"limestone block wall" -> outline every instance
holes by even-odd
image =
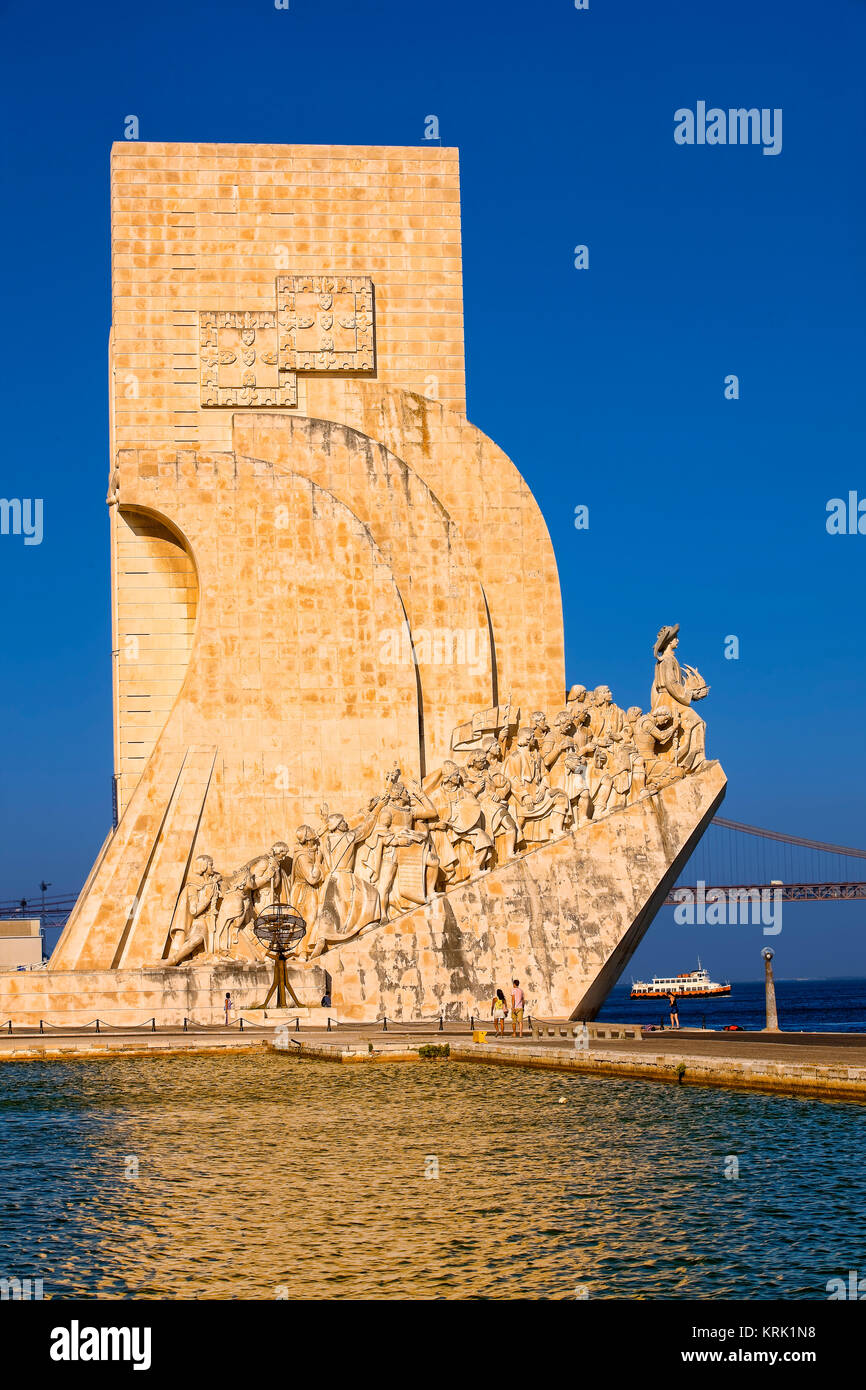
[[[516,466],[499,447],[459,413],[441,402],[384,384],[351,377],[339,379],[322,377],[309,380],[309,414],[344,423],[386,447],[426,484],[459,529],[485,594],[491,625],[498,700],[503,703],[510,697],[525,710],[542,706],[552,715],[561,706],[565,692],[564,628],[557,565],[546,523],[533,495]],[[292,421],[285,413],[236,412],[233,439],[236,450],[267,459],[282,458]]]
[[[184,145],[179,143],[119,142],[112,150],[111,453],[128,448],[228,450],[288,466],[333,491],[370,528],[397,573],[401,594],[415,625],[433,629],[435,641],[456,630],[477,656],[477,635],[488,630],[487,660],[447,665],[450,700],[443,699],[444,673],[429,669],[420,709],[431,762],[446,754],[450,728],[473,710],[512,696],[515,704],[557,707],[565,695],[562,620],[555,561],[544,521],[524,481],[505,455],[465,420],[458,152],[434,147]],[[168,612],[138,568],[123,510],[113,514],[115,590],[115,721],[119,806],[122,813],[172,702],[189,650],[192,604]],[[328,276],[354,276],[368,288],[371,354],[298,363],[294,387],[264,411],[251,405],[255,391],[240,406],[208,403],[223,396],[204,391],[204,361],[232,361],[232,380],[282,381],[288,320],[303,324]],[[305,415],[352,427],[399,461],[406,497],[401,509],[396,489],[377,499],[358,456],[349,470],[328,451],[308,450],[294,426]],[[145,637],[164,636],[160,673],[127,668],[126,642],[141,615],[154,618]],[[289,314],[283,284],[311,276],[305,308]],[[339,336],[347,307],[338,294],[320,322]],[[438,508],[446,529],[443,541],[428,524]],[[456,581],[443,584],[442,556]],[[186,557],[182,547],[176,557],[178,578]],[[475,569],[471,583],[454,566]]]
[[[375,280],[376,378],[424,393],[435,377],[435,396],[465,410],[458,151],[435,146],[399,147],[202,144],[121,141],[113,146],[111,162],[114,447],[198,444],[216,450],[231,448],[231,411],[200,407],[199,311],[275,311],[275,278],[282,273],[353,272]],[[306,376],[299,380],[299,409],[306,413]]]
[[[496,688],[495,643],[491,641],[486,597],[475,561],[458,524],[421,476],[385,447],[364,434],[330,422],[280,415],[270,418],[257,415],[251,420],[236,416],[236,449],[307,477],[339,497],[367,527],[392,569],[406,609],[406,621],[414,643],[423,729],[423,765],[427,771],[451,756],[450,737],[463,712],[490,708]],[[385,675],[395,662],[412,658],[407,642],[398,641],[398,633],[381,626],[379,658]]]
[[[230,962],[218,965],[192,967],[168,973],[160,970],[77,970],[10,972],[0,971],[0,1025],[12,1020],[13,1026],[38,1026],[41,1019],[46,1025],[46,1045],[50,1046],[51,1026],[84,1026],[96,1020],[115,1026],[138,1026],[155,1017],[157,1026],[182,1026],[185,1018],[198,1023],[218,1024],[224,1022],[223,1002],[226,992],[231,992],[236,1005],[236,1020],[242,1010],[263,1002],[271,982],[272,971],[267,965],[246,965]],[[315,1003],[321,999],[323,976],[311,981],[320,987]]]
[[[405,612],[390,566],[370,533],[339,499],[305,478],[278,472],[267,463],[230,455],[135,453],[120,456],[122,508],[170,516],[190,547],[201,582],[199,624],[186,683],[163,734],[163,741],[179,748],[212,743],[218,747],[222,794],[237,810],[230,827],[205,823],[203,830],[216,834],[214,853],[240,864],[278,833],[288,834],[329,796],[353,812],[378,788],[395,758],[417,772],[420,766],[418,692],[413,667],[383,668],[379,660],[381,628],[399,628]]]

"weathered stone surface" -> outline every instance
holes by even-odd
[[[204,972],[236,969],[239,990],[267,969],[252,920],[266,906],[289,905],[304,921],[292,968],[300,998],[316,1006],[330,972],[335,1010],[344,1018],[471,1013],[518,974],[532,1008],[592,1015],[634,948],[725,787],[721,769],[704,761],[704,724],[691,705],[708,694],[700,673],[676,660],[676,627],[659,633],[650,710],[619,708],[606,686],[566,693],[562,612],[555,558],[542,514],[514,464],[464,417],[458,170],[456,151],[137,144],[112,152],[113,299],[110,504],[115,668],[115,781],[120,822],[104,844],[44,977],[0,982],[0,1012],[170,1015],[218,1008]]]
[[[514,860],[385,925],[368,929],[352,942],[316,961],[333,976],[332,999],[340,1019],[454,1017],[487,1012],[496,986],[508,992],[512,978],[520,978],[530,1011],[549,1016],[592,1018],[630,958],[696,842],[724,796],[725,778],[718,763],[710,763],[699,773]],[[297,991],[303,990],[303,970],[291,975]]]
[[[86,1025],[98,1020],[114,1025],[142,1025],[154,1017],[158,1025],[182,1025],[185,1018],[201,1023],[223,1023],[223,1002],[226,992],[231,992],[235,1003],[235,1017],[264,1000],[272,974],[269,966],[228,962],[217,965],[190,966],[176,971],[133,969],[107,970],[57,970],[0,974],[0,1024],[11,1020],[14,1026],[38,1026],[41,1020],[50,1025]],[[307,987],[321,982],[322,976],[312,975]]]
[[[478,574],[488,604],[495,661],[496,698],[527,710],[540,705],[552,714],[562,701],[565,689],[565,664],[561,598],[556,560],[545,520],[524,478],[504,451],[445,400],[436,399],[375,380],[347,377],[309,379],[307,414],[321,419],[342,422],[385,447],[422,479],[458,526]],[[233,445],[238,452],[276,461],[282,458],[292,417],[246,411],[234,416]]]

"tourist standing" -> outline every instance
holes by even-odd
[[[491,1011],[491,1017],[493,1018],[496,1034],[504,1036],[505,1022],[507,1010],[507,1004],[503,991],[498,987],[492,1002]]]
[[[670,1020],[672,1029],[679,1029],[678,1005],[677,996],[672,993],[669,994],[670,1010]]]
[[[225,1023],[227,1027],[230,1025],[232,1012],[234,1008],[234,1003],[230,992],[227,992],[225,996],[224,1005],[225,1019]]]
[[[511,1005],[512,1027],[513,1036],[517,1036],[519,1027],[519,1037],[523,1037],[523,1027],[525,1000],[525,996],[518,979],[513,979],[512,984]]]

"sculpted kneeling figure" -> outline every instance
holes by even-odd
[[[553,836],[561,835],[570,812],[568,797],[563,790],[550,788],[545,778],[542,759],[535,743],[532,727],[524,727],[518,731],[516,744],[505,760],[504,771],[512,786],[515,817],[524,842],[530,845],[542,843],[549,838],[548,827]]]

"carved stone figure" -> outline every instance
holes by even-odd
[[[221,901],[218,914],[213,949],[217,957],[229,957],[250,914],[252,903],[252,884],[249,866],[245,865],[233,874],[222,879],[221,887]]]
[[[631,765],[631,785],[628,796],[628,803],[632,804],[643,796],[647,788],[647,772],[645,762],[638,754],[633,754]]]
[[[587,777],[587,762],[580,753],[573,749],[564,754],[562,761],[564,772],[564,780],[563,789],[568,797],[575,826],[580,827],[588,821],[592,814],[592,800]]]
[[[575,739],[576,727],[571,712],[566,709],[555,714],[553,722],[553,729],[549,730],[540,746],[540,752],[545,774],[551,787],[564,790],[567,775],[563,760],[567,753],[575,750]]]
[[[635,729],[635,740],[639,754],[645,762],[647,786],[652,790],[665,785],[687,771],[676,763],[678,741],[681,735],[681,719],[669,708],[662,705],[640,718]]]
[[[187,882],[185,892],[185,918],[184,925],[171,931],[171,951],[164,965],[174,966],[196,954],[202,953],[208,956],[213,955],[217,912],[221,886],[220,876],[214,868],[212,857],[200,854],[193,863],[194,874]]]
[[[290,858],[289,846],[280,840],[272,844],[271,851],[248,863],[253,891],[258,894],[257,905],[259,909],[287,900],[289,887],[289,875],[285,867],[285,861]]]
[[[614,795],[613,774],[609,765],[608,749],[597,747],[588,768],[587,776],[593,807],[593,820],[604,814],[608,809],[608,805]]]
[[[528,726],[517,728],[511,704],[481,712],[455,730],[452,744],[468,754],[463,768],[449,760],[420,783],[404,780],[396,763],[386,777],[385,791],[350,821],[322,805],[319,831],[300,825],[293,855],[282,840],[228,876],[217,873],[209,856],[199,856],[183,892],[184,924],[172,929],[167,966],[196,958],[262,960],[265,950],[252,931],[256,912],[264,906],[289,901],[305,920],[308,929],[296,952],[299,960],[310,960],[371,926],[429,901],[433,895],[507,861],[518,853],[650,795],[704,764],[704,724],[691,707],[709,690],[698,671],[676,661],[678,626],[661,628],[655,646],[656,665],[651,712],[644,714],[637,705],[624,711],[614,704],[609,686],[571,686],[566,705],[549,723],[543,710],[532,711]]]
[[[438,814],[438,821],[458,859],[459,868],[455,874],[461,881],[483,871],[487,867],[494,843],[485,828],[484,811],[478,799],[464,784],[460,768],[453,762],[447,760],[439,771],[427,779],[426,790]]]
[[[369,816],[371,823],[371,829],[357,847],[354,870],[358,875],[374,885],[378,885],[384,841],[386,837],[386,831],[379,823],[379,815],[388,804],[389,794],[387,790],[382,796],[370,798],[365,809],[352,818],[359,823],[363,823]]]
[[[601,684],[593,693],[593,703],[590,713],[589,728],[596,739],[606,735],[615,741],[621,736],[625,722],[625,715],[623,710],[613,702],[610,687]]]
[[[590,727],[590,719],[591,711],[588,705],[583,704],[569,707],[574,731],[571,736],[576,750],[588,759],[595,750],[595,740]]]
[[[679,623],[660,628],[654,647],[656,663],[651,695],[651,710],[665,704],[679,717],[680,727],[677,739],[676,762],[688,770],[697,770],[705,760],[705,723],[692,708],[693,703],[705,697],[710,689],[697,670],[689,666],[681,667],[675,654],[678,643]]]
[[[679,717],[675,718],[670,708],[662,704],[646,715],[642,715],[636,724],[634,738],[638,750],[647,762],[648,767],[656,760],[674,761],[677,735],[680,727]]]
[[[438,822],[438,811],[417,782],[411,782],[408,787],[400,782],[392,782],[387,802],[378,815],[372,834],[377,837],[378,866],[378,884],[383,918],[428,901],[434,892],[440,868],[440,859],[427,827]],[[448,868],[452,877],[457,860],[452,849]]]
[[[623,808],[627,803],[632,790],[633,768],[633,756],[636,752],[629,735],[624,732],[618,736],[605,735],[603,745],[607,754],[608,764],[611,774],[611,791],[608,799],[607,810]]]
[[[516,745],[505,758],[503,770],[511,782],[515,817],[523,839],[529,845],[543,843],[552,835],[556,836],[563,833],[565,821],[569,816],[569,802],[563,790],[551,790],[545,779],[541,756],[536,746],[531,728],[525,727],[518,732]]]
[[[496,773],[488,776],[481,799],[481,804],[484,810],[486,829],[492,840],[494,848],[492,858],[497,865],[516,855],[519,827],[511,812],[510,801],[512,790],[510,780],[503,773]]]
[[[513,791],[510,780],[503,771],[503,750],[499,739],[491,738],[485,739],[482,754],[486,767],[483,788],[478,798],[484,811],[486,831],[493,841],[492,863],[502,863],[516,854],[519,829],[510,805]]]
[[[484,751],[478,751],[470,756],[461,769],[463,781],[468,791],[480,801],[484,788],[488,772],[488,761]]]
[[[251,860],[235,873],[222,880],[222,900],[218,915],[214,949],[218,955],[254,959],[265,959],[265,950],[252,931],[252,922],[255,911],[286,899],[289,891],[289,879],[283,863],[290,855],[289,846],[278,840],[268,852]]]
[[[298,947],[298,955],[305,955],[313,937],[319,904],[319,891],[324,878],[324,868],[318,838],[313,830],[305,824],[298,828],[290,878],[289,901],[306,923],[306,933]]]
[[[530,724],[535,742],[540,749],[551,731],[544,711],[540,710],[535,710],[530,715]]]
[[[361,823],[352,830],[341,813],[329,815],[327,805],[321,807],[324,823],[319,833],[320,854],[326,871],[320,894],[321,903],[313,929],[306,939],[305,958],[312,958],[355,935],[364,927],[380,920],[382,914],[378,888],[355,871],[356,859],[375,822],[379,803],[375,802]]]

